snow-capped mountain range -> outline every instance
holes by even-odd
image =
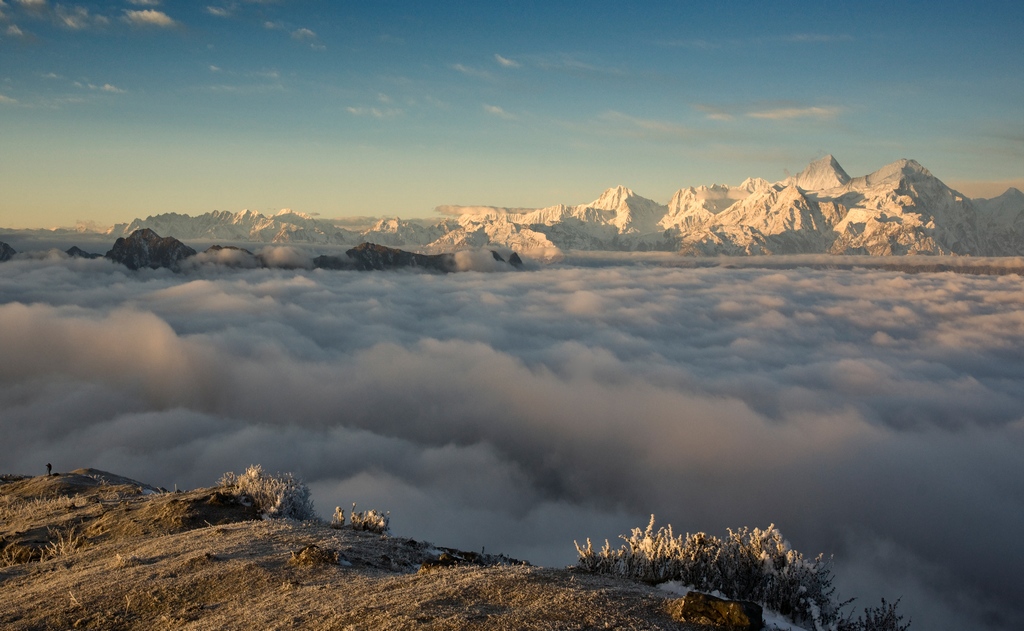
[[[115,226],[108,233],[120,237],[145,227],[180,239],[276,243],[356,244],[365,241],[427,252],[448,251],[471,247],[498,246],[525,252],[547,249],[676,251],[688,255],[806,254],[813,253],[886,255],[941,254],[999,256],[1024,255],[1024,193],[1014,188],[993,199],[970,199],[947,186],[914,160],[899,160],[863,177],[850,177],[831,154],[813,162],[800,173],[774,184],[759,178],[747,179],[737,186],[715,185],[679,189],[665,206],[621,186],[609,189],[594,201],[573,206],[557,205],[539,209],[517,209],[476,206],[441,206],[436,209],[443,217],[435,221],[381,219],[364,231],[355,231],[328,220],[286,210],[270,217],[248,210],[235,213],[219,210],[195,217],[173,213],[158,215]]]

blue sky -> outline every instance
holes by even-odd
[[[330,217],[357,215],[430,216],[440,203],[534,207],[588,201],[618,183],[663,203],[680,187],[718,182],[735,184],[752,175],[775,181],[830,152],[855,176],[903,157],[916,159],[949,184],[971,195],[992,196],[1024,179],[1024,10],[1018,2],[840,3],[535,2],[447,3],[441,8],[406,2],[343,3],[312,0],[55,2],[48,0],[1,0],[0,10],[0,227],[68,226],[88,219],[105,225],[155,213],[253,209],[270,213],[286,207]]]

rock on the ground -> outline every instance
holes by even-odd
[[[683,622],[711,625],[731,631],[758,631],[764,627],[762,607],[754,602],[723,599],[699,592],[690,592],[684,598],[669,602],[669,610],[673,617]]]

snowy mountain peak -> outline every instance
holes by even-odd
[[[596,200],[588,205],[589,207],[604,210],[616,210],[627,207],[630,199],[636,197],[635,193],[630,189],[624,186],[620,185],[613,188],[608,189]]]
[[[1000,195],[990,199],[973,199],[974,206],[991,221],[1013,224],[1019,220],[1024,228],[1024,192],[1012,187]]]
[[[749,193],[760,192],[764,192],[773,188],[772,184],[762,178],[747,178],[736,188],[743,190]],[[726,186],[724,187],[718,187],[728,191],[731,188]],[[716,185],[711,188],[714,189]]]
[[[314,216],[310,214],[294,211],[289,208],[282,209],[274,215],[275,218],[288,217],[296,217],[309,220],[313,220]]]
[[[935,179],[931,173],[916,161],[911,159],[900,159],[862,178],[868,186],[875,186],[881,184],[895,184],[904,179]]]
[[[782,184],[794,184],[804,190],[818,191],[834,189],[845,185],[851,181],[850,177],[831,154],[813,161],[802,171],[798,175],[786,179]]]
[[[1014,187],[1010,187],[1002,194],[990,200],[991,201],[999,200],[1000,202],[1011,203],[1015,203],[1020,205],[1024,205],[1024,192]]]

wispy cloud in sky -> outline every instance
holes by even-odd
[[[735,121],[739,117],[758,120],[767,120],[780,121],[800,119],[825,120],[831,120],[836,118],[843,112],[842,108],[835,106],[817,106],[794,104],[778,104],[716,105],[705,103],[696,103],[691,106],[699,112],[703,113],[705,119],[715,121]]]
[[[124,10],[124,20],[136,26],[151,26],[164,28],[168,28],[178,26],[178,23],[165,13],[157,10],[147,9],[145,10]]]
[[[806,118],[822,120],[830,120],[836,118],[841,112],[841,108],[835,107],[829,107],[812,106],[808,107],[785,107],[747,112],[746,116],[750,118],[769,120],[786,120]]]
[[[117,94],[121,94],[127,91],[109,83],[106,83],[99,85],[89,82],[84,82],[76,81],[71,84],[76,87],[93,91],[98,91]]]
[[[394,118],[403,114],[403,110],[399,108],[358,107],[351,107],[346,107],[347,112],[355,116],[369,116],[373,118],[380,119]]]
[[[580,75],[588,75],[622,77],[627,75],[626,71],[621,68],[608,65],[603,65],[582,59],[575,54],[561,53],[559,54],[531,56],[530,61],[537,67],[541,69]]]
[[[820,43],[843,42],[851,42],[855,40],[852,36],[845,34],[831,34],[809,33],[800,33],[782,37],[782,40],[791,43]]]
[[[767,45],[790,44],[820,44],[856,41],[853,37],[847,34],[809,33],[794,33],[794,34],[769,37],[755,36],[747,38],[725,37],[718,39],[694,38],[677,38],[657,41],[657,46],[671,48],[686,48],[709,51],[721,49],[734,49],[750,47],[759,47]]]
[[[293,30],[290,34],[292,39],[300,42],[307,43],[312,49],[320,51],[326,50],[326,46],[322,43],[315,32],[308,28],[300,28]]]
[[[109,24],[109,19],[101,15],[92,15],[87,8],[79,6],[67,7],[63,5],[57,5],[54,11],[54,20],[62,27],[74,30],[82,30],[94,26],[104,26]]]
[[[495,54],[494,56],[499,65],[503,67],[510,68],[517,68],[522,67],[520,63],[514,60],[504,57],[499,54]]]
[[[630,133],[634,135],[647,136],[658,138],[681,138],[691,135],[691,130],[685,126],[674,122],[631,116],[615,110],[603,113],[599,118],[604,121],[621,125]]]
[[[721,47],[721,43],[702,38],[694,38],[690,39],[678,39],[660,40],[656,44],[663,47],[671,48],[675,47],[680,48],[690,48],[700,50],[709,50],[716,49]]]
[[[451,66],[451,68],[462,74],[473,77],[490,80],[494,77],[489,72],[460,63],[456,63]]]
[[[706,118],[710,120],[721,121],[729,121],[735,119],[734,115],[722,108],[710,105],[702,104],[694,104],[693,107],[697,110],[704,113]]]
[[[501,107],[496,105],[484,104],[483,109],[488,113],[499,118],[506,120],[516,120],[516,116],[506,111]]]

